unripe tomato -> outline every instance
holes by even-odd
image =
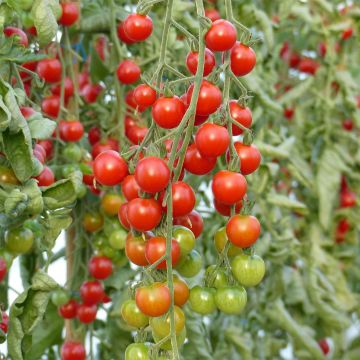
[[[256,62],[256,53],[252,48],[245,45],[239,42],[235,42],[237,43],[232,47],[230,55],[230,66],[233,73],[237,76],[242,76],[246,75],[252,71],[255,66]]]
[[[213,22],[205,37],[206,47],[213,51],[226,51],[231,49],[234,45],[236,41],[237,36],[237,32],[235,26],[227,20],[220,19]]]
[[[74,86],[72,81],[71,78],[67,77],[64,80],[63,87],[64,85],[64,96],[65,100],[69,99],[74,93]],[[60,98],[61,94],[61,84],[56,84],[51,87],[51,91],[53,95],[58,95]]]
[[[59,24],[66,26],[70,26],[72,25],[78,20],[80,11],[79,10],[78,5],[74,2],[65,2],[61,3],[62,13],[60,18],[58,21]]]
[[[88,267],[90,275],[96,279],[98,279],[102,280],[107,278],[112,274],[113,270],[113,266],[112,261],[108,258],[104,256],[94,256],[90,259]]]
[[[20,183],[13,171],[13,170],[4,166],[0,165],[0,183],[17,185],[18,184]]]
[[[200,254],[194,249],[184,258],[184,260],[180,259],[179,264],[176,268],[176,269],[181,276],[188,278],[196,276],[200,271],[202,267],[202,258]]]
[[[216,64],[216,60],[214,55],[212,51],[208,49],[205,49],[205,53],[204,66],[203,76],[206,76],[210,74]],[[199,53],[193,51],[188,53],[186,60],[186,65],[190,73],[194,74],[195,76],[198,66],[198,59]]]
[[[128,221],[132,228],[142,232],[151,230],[156,227],[160,223],[162,215],[161,207],[157,201],[153,199],[146,199],[136,198],[127,203],[127,217]]]
[[[56,83],[61,81],[62,70],[62,66],[60,61],[57,59],[43,59],[45,60],[40,60],[37,65],[37,72],[40,78],[49,83]]]
[[[145,255],[145,249],[146,243],[145,239],[141,236],[133,236],[131,232],[129,232],[126,238],[125,253],[129,260],[136,265],[141,266],[147,266],[149,263]]]
[[[64,360],[85,360],[86,358],[86,352],[84,347],[80,342],[72,341],[65,341],[61,348],[61,359]]]
[[[124,196],[128,201],[138,198],[141,190],[136,180],[134,175],[127,175],[121,184],[121,189]]]
[[[11,26],[7,26],[3,31],[5,36],[8,37],[15,36],[15,43],[16,43],[25,47],[28,47],[28,40],[27,36],[25,32],[19,28]]]
[[[190,304],[192,310],[197,313],[204,315],[208,315],[216,311],[215,296],[215,289],[206,287],[201,287],[197,285],[190,290],[189,304]]]
[[[82,224],[84,228],[87,232],[95,232],[101,229],[103,225],[104,221],[103,216],[99,213],[93,213],[87,212],[89,213],[85,213],[82,223]]]
[[[104,212],[108,215],[112,216],[117,215],[120,208],[120,207],[124,202],[123,198],[119,195],[115,193],[107,193],[102,197],[101,202],[101,206]]]
[[[2,282],[5,277],[7,273],[7,263],[6,265],[5,259],[3,259],[0,255],[0,283]]]
[[[148,360],[149,358],[149,348],[146,344],[142,343],[134,343],[127,346],[127,347],[125,351],[125,360]]]
[[[124,248],[125,250],[127,233],[125,229],[118,229],[120,230],[116,230],[111,233],[108,240],[109,241],[109,245],[114,249],[119,250],[123,250]]]
[[[113,150],[108,150],[99,154],[95,159],[93,165],[93,169],[95,178],[100,184],[108,186],[113,186],[118,184],[124,179],[128,172],[128,168],[127,164],[123,158],[119,154],[119,153]]]
[[[173,220],[173,224],[176,225],[181,225],[191,230],[196,238],[199,237],[203,230],[203,220],[201,216],[196,210],[192,210],[190,213],[184,216],[174,218]]]
[[[152,237],[146,241],[145,248],[145,256],[150,265],[154,263],[166,254],[166,238],[162,236]],[[172,239],[171,242],[171,254],[172,264],[174,267],[179,260],[180,256],[180,246],[176,240]],[[155,267],[161,269],[166,269],[166,260],[164,260]]]
[[[230,216],[231,214],[232,205],[228,205],[220,202],[216,199],[214,199],[214,206],[217,212],[224,216]],[[235,214],[239,213],[241,211],[242,207],[242,200],[241,200],[235,204]]]
[[[93,305],[97,304],[101,302],[104,296],[104,290],[103,286],[99,281],[95,280],[93,281],[86,281],[81,285],[80,290],[80,295],[85,305]]]
[[[228,241],[228,238],[226,232],[226,227],[222,227],[215,232],[214,238],[215,248],[220,255],[223,251]],[[227,253],[228,257],[232,257],[239,254],[242,254],[243,252],[241,248],[237,247],[232,244],[231,243]]]
[[[218,289],[219,288],[228,286],[227,275],[224,269],[220,268],[216,269],[216,265],[212,265],[207,268],[205,272],[205,276],[209,279],[209,285],[214,288]]]
[[[255,145],[246,145],[240,142],[234,142],[235,149],[240,159],[240,170],[243,175],[249,175],[257,170],[261,162],[261,155],[258,149]],[[228,161],[229,159],[229,153],[228,155]]]
[[[233,205],[239,202],[244,196],[246,192],[247,188],[247,183],[245,178],[242,174],[229,171],[225,170],[221,170],[214,175],[212,185],[212,190],[215,198],[222,203],[229,205]]]
[[[234,276],[238,282],[242,285],[246,287],[250,287],[255,286],[259,284],[263,278],[265,274],[265,264],[262,258],[256,255],[251,256],[244,254],[235,256],[231,263],[231,269]]]
[[[173,229],[173,236],[174,240],[178,243],[180,248],[182,257],[184,257],[188,254],[194,249],[195,245],[195,237],[192,231],[189,229],[183,226],[175,226]]]
[[[185,113],[185,106],[178,96],[174,96],[172,97],[161,97],[157,99],[153,105],[152,110],[152,115],[153,119],[157,125],[165,129],[171,129],[177,127],[180,123]]]
[[[187,148],[184,161],[184,168],[189,172],[196,175],[204,175],[208,173],[213,170],[216,164],[216,158],[211,158],[203,157],[200,153],[195,143],[193,143]]]
[[[28,252],[32,248],[34,240],[34,234],[30,229],[26,228],[19,227],[14,229],[7,230],[5,233],[5,238],[6,248],[12,253],[16,254],[20,254]]]
[[[156,100],[156,92],[153,88],[146,84],[141,84],[136,87],[133,94],[134,99],[138,106],[147,108],[148,107],[153,105]]]
[[[75,142],[79,141],[82,137],[84,133],[84,128],[81,122],[76,120],[66,121],[62,120],[59,124],[59,132],[60,138],[64,141]]]
[[[143,314],[137,306],[135,301],[131,299],[129,299],[124,302],[121,307],[121,314],[125,322],[129,325],[138,329],[146,327],[149,323],[149,317]]]
[[[226,287],[220,288],[216,290],[215,299],[215,303],[219,310],[227,314],[240,314],[246,306],[247,300],[247,295],[246,291],[243,287],[233,286]]]
[[[44,113],[45,114],[54,118],[58,116],[60,109],[60,97],[57,95],[51,95],[44,98],[41,103],[41,108]]]
[[[145,15],[137,14],[131,14],[127,16],[124,22],[124,30],[126,35],[133,41],[143,41],[147,39],[151,35],[153,28],[153,24],[152,20],[149,16]]]
[[[131,40],[126,33],[124,29],[124,23],[122,22],[121,21],[118,25],[117,30],[117,34],[119,39],[123,42],[129,45],[134,43],[136,41]]]
[[[76,301],[72,299],[65,304],[59,307],[59,314],[65,319],[72,319],[76,317],[77,315],[77,309],[78,305]]]
[[[150,318],[149,322],[153,332],[158,336],[162,338],[167,337],[170,333],[170,314],[167,314],[167,316],[155,317]],[[174,310],[175,330],[176,334],[178,334],[184,329],[185,325],[185,315],[182,309],[178,306],[174,306]]]
[[[95,305],[93,305],[79,304],[77,310],[77,316],[80,322],[87,324],[91,323],[94,321],[95,321],[97,313],[97,306]]]
[[[51,300],[54,305],[58,307],[59,307],[69,302],[69,296],[67,292],[63,289],[59,288],[51,293]]]
[[[243,107],[238,104],[236,100],[231,100],[229,103],[230,114],[233,120],[234,120],[246,128],[250,128],[252,123],[252,115],[251,110],[247,107]],[[243,129],[242,129],[234,124],[232,124],[232,130],[233,136],[241,135],[243,133]]]
[[[131,60],[123,60],[118,66],[116,73],[117,73],[117,77],[120,82],[124,84],[131,84],[139,80],[141,74],[141,70],[139,66],[134,62]]]
[[[260,224],[256,217],[252,216],[244,215],[235,215],[231,217],[226,226],[226,233],[229,240],[236,246],[243,248],[247,248],[254,244],[257,240],[260,234]]]
[[[171,298],[169,288],[164,283],[156,282],[150,285],[136,288],[135,299],[136,303],[139,308],[142,312],[144,314],[151,317],[156,317],[164,315],[169,310],[171,303]]]

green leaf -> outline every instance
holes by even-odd
[[[50,138],[56,128],[56,122],[53,121],[43,117],[40,113],[35,113],[28,121],[28,123],[31,135],[33,139],[41,139],[39,140]]]
[[[57,238],[58,238],[62,230],[66,229],[70,226],[72,222],[72,216],[64,214],[61,215],[51,214],[46,218],[46,222],[44,224],[43,237],[41,241],[41,248],[45,250],[51,250],[53,247]]]
[[[109,71],[100,58],[97,52],[94,47],[91,47],[90,52],[91,59],[90,68],[90,75],[92,83],[97,83],[105,79],[110,73]]]
[[[0,97],[0,131],[3,131],[8,127],[11,120],[11,114],[7,107],[4,103],[1,95]]]
[[[75,183],[70,179],[65,179],[58,181],[52,185],[43,190],[43,195],[44,203],[46,208],[52,210],[57,209],[68,206],[73,205],[76,200],[77,196],[76,187]]]
[[[294,199],[291,199],[287,196],[273,193],[269,193],[267,197],[267,201],[271,204],[277,206],[282,207],[304,214],[308,213],[308,209],[306,205],[303,203]]]

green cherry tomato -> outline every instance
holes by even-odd
[[[162,338],[163,338],[170,334],[170,312],[166,315],[158,317],[150,318],[150,325],[153,331],[153,333]],[[185,325],[185,315],[181,308],[177,306],[174,307],[175,323],[175,328],[176,334],[178,334],[184,329]]]
[[[178,347],[182,347],[180,346],[185,342],[186,336],[186,328],[184,327],[180,333],[176,336],[177,342]],[[172,350],[171,339],[160,345],[160,348],[166,350]],[[152,333],[153,337],[155,342],[158,342],[162,340],[164,338],[160,336],[153,332]]]
[[[215,246],[219,254],[222,252],[227,242],[228,242],[228,238],[226,232],[226,227],[221,227],[223,228],[218,229],[215,234],[214,237]],[[231,257],[236,256],[234,255],[242,254],[242,249],[237,247],[232,244],[231,244],[228,251],[228,256]]]
[[[175,226],[173,232],[173,237],[179,244],[181,251],[181,255],[185,257],[187,255],[194,249],[195,245],[195,237],[192,231],[187,228],[183,226]]]
[[[187,256],[183,262],[176,269],[179,273],[181,275],[188,278],[193,277],[199,273],[202,267],[202,260],[201,256],[196,250],[192,250]]]
[[[231,262],[231,266],[232,272],[237,281],[242,285],[246,287],[250,287],[255,286],[259,284],[263,278],[265,274],[265,264],[262,258],[256,255],[251,256],[244,254],[242,255],[236,255]]]
[[[216,265],[210,265],[206,270],[205,275],[209,281],[209,285],[212,287],[219,288],[228,286],[227,276],[225,271],[223,270],[225,269],[220,268],[215,271],[216,267]]]
[[[215,289],[207,287],[194,286],[190,291],[189,303],[191,307],[194,312],[204,315],[210,314],[216,311],[215,296]]]
[[[28,252],[32,248],[34,240],[34,234],[30,229],[26,228],[15,228],[17,229],[8,230],[5,235],[5,240],[7,249],[11,252],[15,254],[20,254]]]
[[[80,147],[77,144],[73,143],[69,143],[64,147],[63,154],[64,156],[68,161],[77,163],[78,162],[81,160],[82,156],[82,151]]]
[[[149,317],[143,314],[137,306],[135,301],[131,299],[129,299],[122,304],[121,309],[121,314],[125,322],[129,325],[136,328],[142,328],[148,325],[149,323]]]
[[[128,232],[124,229],[120,229],[112,232],[109,237],[109,244],[112,248],[117,250],[121,250],[125,248],[126,240],[126,239]]]
[[[55,306],[59,307],[65,304],[69,301],[69,296],[65,290],[61,289],[58,289],[51,293],[51,300]]]
[[[142,343],[133,343],[135,344],[131,344],[126,348],[125,355],[125,360],[149,360],[149,348],[146,344]]]
[[[68,177],[73,173],[79,170],[79,167],[77,165],[73,164],[66,164],[68,165],[64,165],[62,169],[62,173],[63,177],[67,178]]]
[[[243,287],[235,286],[227,286],[229,287],[220,288],[216,290],[215,299],[215,303],[219,310],[227,314],[240,314],[244,308],[247,302],[247,295],[246,291]]]

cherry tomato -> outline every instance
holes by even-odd
[[[142,112],[146,110],[146,107],[142,107],[137,104],[134,97],[134,89],[132,89],[127,92],[125,99],[126,104],[130,107],[137,110],[138,112]]]
[[[18,184],[20,183],[13,171],[13,170],[4,166],[0,165],[0,183],[17,185]]]
[[[224,216],[230,216],[231,214],[232,205],[228,205],[220,202],[216,199],[214,199],[214,206],[217,212]],[[242,207],[242,200],[241,200],[235,204],[235,213],[237,214],[241,211]]]
[[[342,33],[341,38],[342,40],[346,40],[350,38],[351,36],[352,38],[353,32],[353,28],[350,27],[350,28],[345,29]]]
[[[77,308],[77,316],[80,322],[87,324],[91,323],[94,321],[95,321],[97,313],[97,306],[95,305],[93,305],[79,304]]]
[[[65,341],[61,348],[61,359],[64,360],[85,360],[86,358],[86,352],[84,347],[80,342],[72,341]]]
[[[243,175],[248,175],[252,173],[257,170],[261,162],[261,155],[258,149],[255,145],[246,145],[240,142],[235,142],[234,145],[237,153],[240,159],[240,170]],[[229,153],[228,155],[228,161],[229,159]]]
[[[72,25],[78,20],[80,11],[79,12],[79,8],[77,4],[73,2],[64,2],[60,4],[62,8],[62,13],[60,18],[58,21],[59,24],[66,26],[70,26]]]
[[[244,196],[246,192],[247,188],[247,183],[245,177],[241,174],[225,170],[221,170],[214,175],[212,185],[212,189],[214,196],[218,201],[227,205],[233,205],[239,202]]]
[[[152,115],[153,119],[157,125],[165,129],[171,129],[177,127],[180,123],[185,113],[185,108],[184,104],[179,97],[176,96],[172,97],[161,97],[157,99],[153,105],[152,110]]]
[[[30,117],[36,113],[34,109],[30,107],[26,107],[24,106],[20,108],[20,110],[25,119],[29,119]]]
[[[124,29],[124,23],[122,22],[121,21],[118,25],[117,30],[117,34],[119,39],[123,42],[129,45],[134,43],[136,41],[131,40],[126,33]]]
[[[6,37],[9,37],[14,36],[16,40],[14,42],[25,47],[28,47],[28,43],[29,44],[27,36],[25,32],[19,28],[11,26],[9,26],[4,28],[3,32]]]
[[[226,51],[231,49],[234,45],[237,37],[237,33],[236,29],[233,24],[226,20],[220,19],[213,22],[205,37],[205,41],[207,48],[213,51]]]
[[[46,97],[42,100],[41,107],[41,108],[44,113],[45,114],[54,118],[58,116],[60,109],[60,97],[57,95],[51,95]]]
[[[142,232],[151,230],[156,227],[160,223],[162,215],[161,207],[157,201],[153,199],[146,199],[136,198],[127,203],[127,217],[128,221],[132,228]]]
[[[197,285],[190,290],[189,304],[190,304],[192,310],[197,313],[204,315],[208,315],[216,311],[215,296],[215,289],[206,287],[201,287]]]
[[[203,220],[201,216],[196,210],[192,210],[190,213],[184,216],[174,218],[173,220],[173,224],[176,225],[181,225],[191,230],[196,238],[199,237],[203,230]]]
[[[0,255],[0,283],[2,282],[5,277],[7,273],[7,265],[5,261],[5,259],[3,259]]]
[[[119,195],[114,193],[107,193],[102,197],[101,202],[101,206],[103,210],[107,215],[111,215],[112,216],[117,215],[120,207],[124,202],[123,198]]]
[[[238,282],[242,285],[246,287],[251,287],[255,286],[259,284],[263,278],[265,274],[265,264],[262,258],[256,255],[251,256],[244,254],[235,256],[231,262],[231,269],[234,276]]]
[[[204,67],[203,76],[205,76],[209,75],[212,71],[216,63],[215,57],[212,51],[208,49],[205,49],[205,54]],[[186,65],[190,73],[194,74],[195,75],[197,70],[198,64],[198,56],[199,56],[198,52],[193,51],[188,53],[186,60]]]
[[[120,230],[116,230],[111,233],[108,240],[109,244],[112,248],[117,250],[121,250],[125,249],[127,233],[125,229],[118,229]]]
[[[354,124],[352,120],[350,119],[345,119],[342,123],[342,127],[347,131],[352,131],[354,127]]]
[[[81,122],[76,120],[66,121],[62,120],[59,124],[59,132],[60,138],[64,141],[74,142],[79,141],[82,137],[84,133],[84,129],[82,124]]]
[[[221,19],[220,13],[214,8],[207,8],[209,9],[205,9],[205,16],[207,17],[213,22]]]
[[[237,246],[241,248],[247,248],[254,244],[258,238],[260,234],[260,224],[256,217],[252,216],[244,215],[235,215],[231,217],[226,226],[226,233],[230,242]]]
[[[198,150],[202,156],[211,158],[220,156],[225,153],[230,143],[230,137],[226,128],[215,124],[210,123],[206,123],[199,128],[196,133],[195,138],[195,143]]]
[[[84,228],[87,232],[95,232],[101,229],[103,225],[104,221],[103,216],[99,213],[92,213],[88,212],[90,213],[85,213],[82,223],[82,224]]]
[[[94,256],[90,259],[88,267],[90,275],[96,279],[98,279],[102,280],[107,278],[111,275],[113,270],[113,266],[112,261],[108,258],[104,256]]]
[[[81,88],[80,95],[84,98],[85,102],[90,104],[96,102],[97,99],[103,88],[100,84],[86,84]]]
[[[2,319],[2,321],[0,323],[0,329],[5,333],[7,333],[8,329],[9,316],[4,312],[1,313]]]
[[[246,128],[250,128],[250,127],[252,123],[252,114],[249,108],[247,107],[243,107],[238,104],[236,100],[231,100],[229,103],[230,114],[233,120],[234,120]],[[241,135],[244,131],[239,127],[234,124],[232,124],[232,128],[233,136]]]
[[[173,229],[173,237],[179,245],[181,252],[181,254],[183,257],[190,253],[194,248],[195,246],[195,237],[192,231],[189,229],[185,227],[181,226],[175,226]]]
[[[181,276],[188,278],[193,277],[199,273],[202,267],[202,258],[200,254],[194,249],[185,257],[185,259],[184,260],[180,259],[179,264],[176,268],[176,269]]]
[[[131,84],[139,80],[141,74],[141,70],[139,66],[134,62],[131,60],[123,60],[119,65],[116,72],[117,73],[117,77],[120,82],[124,84]]]
[[[315,60],[311,58],[302,58],[299,63],[298,66],[299,71],[306,73],[310,75],[314,75],[320,66],[320,64]]]
[[[222,94],[220,89],[215,85],[206,80],[203,80],[201,85],[196,107],[196,115],[207,116],[217,111],[222,103]],[[188,88],[187,95],[187,101],[190,105],[194,87],[194,83]]]
[[[120,206],[118,214],[119,221],[124,228],[128,230],[131,228],[129,227],[131,227],[127,217],[127,204],[129,203],[125,203]]]
[[[38,186],[48,186],[52,185],[55,181],[55,177],[52,171],[48,166],[44,166],[43,170],[40,174],[39,176],[35,177],[35,178],[38,182]]]
[[[141,84],[136,87],[133,94],[135,102],[136,102],[138,106],[147,108],[148,107],[153,105],[156,100],[156,92],[153,88],[146,84]]]
[[[153,24],[152,20],[149,16],[145,15],[137,14],[131,14],[127,16],[124,22],[124,30],[126,35],[132,40],[137,42],[146,40],[151,34],[153,29]]]
[[[49,159],[52,157],[53,149],[53,144],[51,140],[42,140],[38,141],[38,144],[42,146],[45,150],[46,154],[46,158]]]
[[[162,236],[151,237],[146,243],[145,246],[145,256],[149,263],[153,264],[163,256],[165,255],[166,251],[166,238]],[[171,252],[171,256],[173,267],[179,261],[180,255],[180,247],[178,243],[172,238]],[[157,265],[157,269],[166,269],[166,260],[164,260]]]
[[[142,312],[144,314],[151,317],[156,317],[164,315],[169,310],[171,303],[171,298],[169,288],[164,283],[156,282],[150,285],[136,288],[135,299],[136,303],[139,308]]]
[[[174,294],[174,301],[175,305],[182,307],[188,300],[190,293],[188,286],[185,281],[181,279],[176,275],[173,276]]]
[[[93,127],[89,129],[88,134],[88,138],[89,142],[91,145],[95,145],[96,143],[100,141],[101,137],[101,131],[97,126],[93,126]]]
[[[330,351],[330,347],[327,340],[326,339],[322,339],[318,341],[319,346],[321,349],[324,355],[327,355]]]
[[[64,80],[63,84],[64,88],[64,95],[65,101],[71,97],[74,93],[74,86],[72,80],[68,77],[67,76]],[[56,84],[51,87],[51,91],[53,95],[61,96],[61,84]]]
[[[59,307],[59,314],[65,319],[72,319],[76,317],[77,315],[77,309],[78,305],[76,301],[72,299],[65,304]]]
[[[142,328],[146,327],[149,323],[149,317],[143,314],[137,306],[135,301],[131,299],[129,299],[124,302],[121,307],[121,314],[125,322],[129,325],[136,328]]]
[[[162,338],[167,337],[170,333],[170,314],[169,314],[165,317],[152,317],[149,322],[153,332],[158,336]],[[185,315],[183,311],[180,307],[176,306],[174,306],[174,310],[175,330],[176,334],[178,334],[184,329],[185,325]]]
[[[35,72],[37,67],[37,61],[28,61],[30,62],[23,63],[21,66],[24,68],[33,72]],[[24,71],[19,71],[19,76],[20,74],[21,79],[25,80],[23,81],[27,80],[31,81],[32,77],[31,76],[28,72]]]
[[[220,254],[222,253],[228,241],[228,238],[226,232],[226,227],[221,227],[223,228],[218,229],[215,234],[214,237],[214,241],[217,252]],[[241,249],[237,247],[232,244],[231,243],[227,254],[230,257],[243,253]]]
[[[247,300],[247,295],[246,291],[243,287],[233,286],[229,286],[227,287],[223,287],[216,290],[215,297],[215,303],[219,310],[227,314],[240,314],[246,306]]]
[[[121,185],[121,189],[124,196],[128,201],[132,200],[139,197],[139,194],[141,190],[136,180],[134,175],[130,175],[126,176]]]
[[[108,150],[112,150],[117,151],[119,150],[119,145],[117,141],[113,139],[109,138],[105,141],[107,142],[98,142],[93,146],[91,154],[94,160],[99,154]]]
[[[125,351],[125,360],[148,360],[149,358],[149,348],[146,344],[142,343],[134,343],[127,346],[127,347]]]
[[[127,164],[123,158],[119,154],[119,153],[113,150],[108,150],[99,154],[95,159],[93,165],[93,170],[95,178],[100,184],[108,186],[113,186],[118,184],[124,179],[128,172],[128,168]]]
[[[216,265],[212,265],[207,268],[205,272],[205,276],[209,279],[209,283],[211,287],[218,289],[219,288],[228,286],[228,281],[227,279],[228,277],[224,269],[220,268],[216,269]]]
[[[34,240],[34,233],[29,229],[20,227],[8,230],[7,230],[5,234],[5,238],[6,248],[12,253],[16,254],[20,254],[28,252],[32,248]]]
[[[80,290],[80,295],[85,305],[94,305],[99,303],[102,301],[104,294],[104,290],[103,286],[99,281],[95,280],[93,281],[86,281],[81,285]]]
[[[127,136],[130,141],[135,145],[137,145],[141,143],[145,137],[148,131],[148,128],[144,126],[140,126],[134,125],[135,126],[131,127],[127,133]]]
[[[235,42],[237,43],[232,47],[230,55],[230,66],[233,73],[237,76],[242,76],[246,75],[252,71],[255,66],[256,62],[256,53],[252,48],[245,45],[239,42]]]
[[[356,193],[353,192],[349,190],[345,190],[340,193],[340,206],[341,208],[354,207],[356,206]]]
[[[56,83],[61,81],[62,71],[62,67],[61,62],[57,59],[43,59],[38,62],[36,70],[40,78],[49,83]]]
[[[142,190],[149,193],[156,193],[162,191],[168,185],[170,178],[170,171],[165,161],[159,158],[152,156],[141,159],[136,166],[134,175],[137,183]]]
[[[144,266],[148,265],[148,261],[145,255],[145,249],[146,243],[145,239],[141,236],[133,236],[131,232],[129,232],[126,239],[125,251],[126,255],[130,261],[136,265],[140,266]]]
[[[204,175],[208,173],[213,170],[216,164],[216,158],[211,158],[203,157],[200,153],[195,143],[193,143],[187,148],[184,161],[184,168],[189,172],[196,175]]]

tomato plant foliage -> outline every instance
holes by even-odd
[[[360,8],[356,2],[335,0],[292,1],[188,0],[28,0],[12,1],[0,2],[0,342],[7,345],[6,355],[15,360],[50,359],[190,359],[282,359],[287,350],[295,359],[359,359],[359,300],[360,92],[359,50]],[[8,297],[13,282],[9,272],[17,257],[24,291],[10,304]],[[48,274],[49,267],[60,258],[66,261],[67,284],[58,285]],[[53,247],[63,231],[66,239],[65,248],[54,254]]]

